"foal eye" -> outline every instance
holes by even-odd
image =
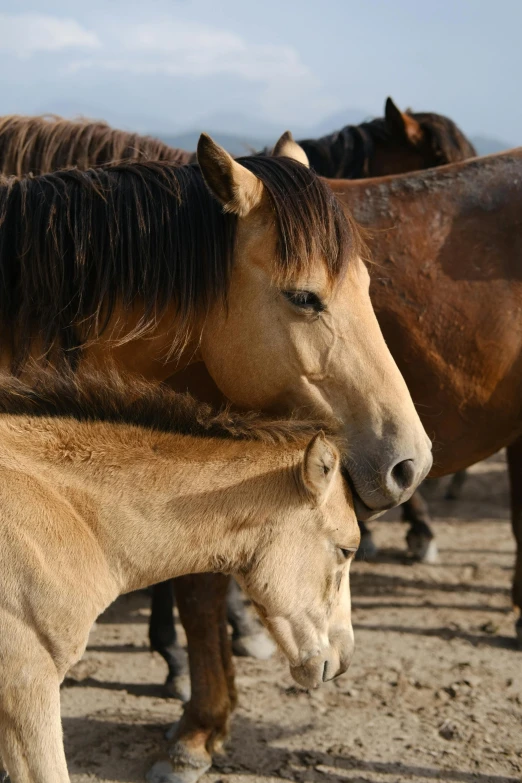
[[[339,547],[339,550],[345,560],[348,560],[355,554],[356,550],[355,548],[345,548]]]
[[[302,290],[286,290],[282,292],[284,297],[292,304],[304,311],[320,313],[324,311],[327,308],[318,295],[310,291]]]

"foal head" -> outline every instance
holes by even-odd
[[[286,502],[273,506],[264,524],[266,529],[259,538],[254,555],[238,576],[265,624],[288,659],[293,677],[305,687],[314,687],[339,675],[349,667],[354,648],[349,581],[350,563],[358,546],[360,535],[350,492],[341,474],[339,452],[332,442],[319,432],[309,443],[300,462],[293,466],[293,474],[288,483]]]

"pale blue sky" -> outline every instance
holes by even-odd
[[[303,128],[346,109],[357,109],[369,116],[381,115],[384,99],[389,93],[401,107],[436,111],[453,117],[468,134],[482,133],[498,137],[514,145],[522,143],[522,103],[520,99],[522,0],[438,0],[434,3],[417,0],[113,0],[0,0],[0,113],[37,113],[47,111],[103,117],[114,124],[139,130],[174,131],[197,127],[217,115],[235,113],[251,117],[260,126]]]

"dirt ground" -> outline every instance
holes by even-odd
[[[294,688],[285,663],[278,658],[264,663],[245,659],[236,661],[240,700],[226,754],[219,757],[203,783],[259,783],[282,778],[299,781],[350,781],[354,783],[426,783],[437,780],[459,783],[508,783],[522,780],[522,652],[515,648],[509,593],[514,547],[508,521],[507,481],[503,454],[474,467],[459,502],[443,501],[444,481],[428,491],[440,553],[439,566],[412,564],[404,554],[404,527],[393,513],[388,520],[373,524],[377,543],[383,548],[379,563],[355,563],[352,576],[356,654],[350,671],[334,683],[310,694]],[[67,756],[73,782],[143,781],[146,769],[166,747],[164,732],[181,713],[180,703],[163,699],[164,661],[149,652],[147,640],[148,596],[142,594],[123,597],[100,618],[84,659],[74,669],[61,691]]]

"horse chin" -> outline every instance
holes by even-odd
[[[364,503],[357,494],[353,494],[354,508],[358,521],[365,522],[375,520],[384,514],[392,506],[382,509],[377,510],[369,508]]]

